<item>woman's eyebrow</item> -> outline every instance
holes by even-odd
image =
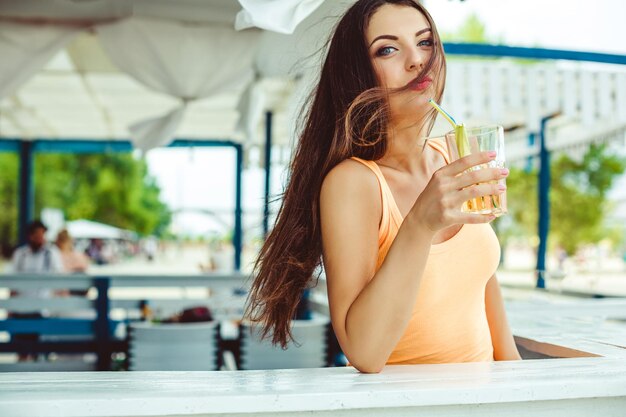
[[[398,37],[393,35],[381,35],[377,37],[370,43],[369,47],[371,47],[376,41],[381,39],[398,40]],[[420,30],[414,35],[417,37],[423,34],[423,33],[430,32],[432,28],[425,28]]]

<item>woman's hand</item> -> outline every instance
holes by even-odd
[[[468,224],[487,223],[496,217],[490,214],[479,214],[462,212],[461,208],[464,202],[476,197],[502,194],[507,188],[496,182],[508,176],[508,169],[496,168],[484,168],[469,172],[465,171],[474,166],[485,164],[495,159],[495,152],[481,152],[461,158],[437,170],[413,206],[409,215],[433,233],[437,231],[455,224]]]

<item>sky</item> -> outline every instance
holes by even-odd
[[[235,201],[235,171],[236,155],[233,148],[212,148],[164,148],[151,150],[147,153],[146,158],[151,175],[156,178],[161,188],[161,198],[172,210],[186,209],[184,213],[175,215],[171,231],[185,235],[220,236],[226,234],[233,224]],[[245,228],[260,227],[264,200],[264,170],[258,167],[258,155],[254,154],[250,157],[250,167],[243,172],[242,204],[244,211],[244,224]],[[271,185],[272,195],[277,195],[282,191],[285,173],[280,165],[272,166]],[[208,209],[214,214],[208,215],[192,209]]]
[[[475,14],[485,24],[488,39],[495,39],[511,46],[529,46],[584,51],[626,54],[626,0],[620,0],[501,0],[426,0],[424,4],[431,14],[441,32],[454,33],[470,15]],[[235,180],[234,173],[234,150],[217,148],[197,149],[169,148],[150,151],[146,156],[150,171],[162,187],[162,198],[171,208],[212,208],[224,222],[232,224],[233,216]],[[245,170],[243,182],[243,209],[251,214],[244,223],[259,225],[263,202],[264,172],[259,168]],[[174,217],[174,231],[194,235],[224,234],[227,228],[220,222],[200,213],[186,213]],[[276,166],[272,178],[272,195],[280,194],[285,178],[283,167]],[[253,166],[259,155],[252,155]],[[626,186],[626,177],[619,183]]]
[[[624,20],[626,16],[626,1],[619,0],[466,0],[462,2],[458,0],[425,0],[424,4],[432,16],[438,29],[443,32],[454,32],[473,13],[485,24],[488,39],[503,39],[508,46],[539,46],[548,48],[626,54],[626,27]]]

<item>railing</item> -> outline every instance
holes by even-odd
[[[207,306],[211,311],[214,319],[220,321],[241,319],[246,295],[247,276],[241,275],[181,276],[115,276],[111,277],[67,276],[7,275],[0,277],[0,286],[8,294],[10,290],[21,292],[22,296],[0,299],[0,309],[8,313],[20,313],[37,312],[30,318],[17,318],[9,316],[0,322],[0,332],[11,334],[37,334],[37,340],[12,340],[0,344],[0,352],[31,353],[95,353],[98,357],[95,369],[106,370],[111,368],[111,353],[126,351],[126,323],[142,319],[141,304],[147,302],[151,310],[164,318],[190,307]],[[84,296],[41,297],[41,295],[59,291],[80,291]],[[14,369],[10,365],[3,368]]]
[[[502,58],[485,61],[449,60],[444,106],[454,115],[467,124],[499,123],[505,126],[521,126],[521,128],[507,136],[507,159],[511,161],[519,160],[538,153],[538,143],[529,144],[528,133],[539,132],[541,118],[559,110],[562,114],[550,126],[548,146],[549,150],[574,150],[599,141],[624,141],[626,130],[626,67],[617,65],[558,61],[541,61],[530,63],[521,63]]]

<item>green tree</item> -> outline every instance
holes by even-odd
[[[112,153],[108,154],[67,155],[63,154],[41,154],[36,157],[35,168],[35,209],[38,213],[43,207],[53,207],[63,209],[68,220],[82,218],[98,221],[145,234],[153,234],[160,235],[164,233],[171,219],[171,214],[166,205],[159,200],[160,189],[153,178],[149,176],[145,161],[134,159],[131,154]]]
[[[614,155],[610,155],[605,144],[600,145],[592,144],[580,162],[563,155],[554,161],[551,168],[552,177],[551,214],[551,231],[555,240],[571,255],[582,245],[588,243],[596,243],[608,236],[604,221],[610,210],[606,195],[615,179],[625,171],[626,161]]]
[[[480,43],[489,43],[489,40],[486,35],[486,26],[474,12],[467,18],[457,30],[458,31],[452,33],[446,32],[441,32],[441,39],[445,42],[457,42]]]
[[[130,153],[113,153],[109,154],[37,154],[34,160],[34,204],[35,213],[40,213],[43,207],[53,207],[63,210],[67,220],[83,218],[100,222],[146,234],[164,235],[171,220],[171,213],[165,204],[159,200],[160,190],[154,178],[149,176],[145,161],[134,159]],[[5,254],[17,243],[18,203],[18,156],[13,153],[0,153],[0,246]]]
[[[497,231],[502,244],[505,247],[511,237],[531,237],[537,234],[538,215],[537,188],[537,170],[527,170],[511,167],[509,175],[507,179],[507,199],[508,215],[499,218],[493,223]]]
[[[607,200],[606,195],[615,179],[625,171],[626,163],[625,159],[610,155],[606,145],[592,144],[581,161],[576,161],[566,155],[557,156],[551,163],[551,180],[550,203],[551,207],[550,226],[550,246],[560,245],[571,255],[584,244],[596,243],[608,237],[614,240],[619,240],[619,235],[607,229],[604,222],[612,207]],[[499,225],[498,231],[502,233],[504,240],[512,236],[536,237],[537,233],[538,216],[537,201],[537,170],[526,171],[512,168],[507,181],[507,195],[509,212],[514,224]]]
[[[476,14],[471,14],[459,29],[457,33],[458,38],[463,40],[464,42],[477,43],[487,43],[488,41],[486,34],[486,30],[485,25],[479,18]]]
[[[0,256],[8,254],[17,240],[18,207],[16,203],[18,198],[18,156],[14,153],[0,153],[0,250]]]

